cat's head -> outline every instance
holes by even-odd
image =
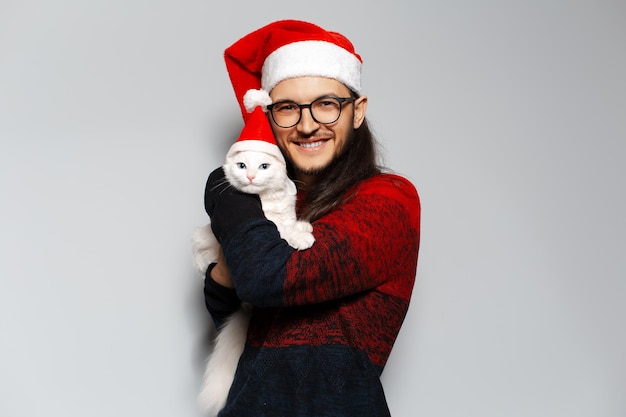
[[[243,192],[257,194],[262,194],[280,190],[284,190],[287,186],[289,194],[295,194],[295,187],[292,182],[288,177],[284,159],[280,159],[275,156],[265,152],[254,150],[244,150],[239,152],[229,153],[223,166],[225,172],[225,176],[232,186]]]

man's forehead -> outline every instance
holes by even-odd
[[[278,83],[269,94],[273,101],[288,100],[300,101],[303,100],[313,100],[320,97],[329,95],[332,96],[346,96],[350,94],[350,90],[344,84],[337,80],[330,78],[315,76],[305,76],[286,79]]]

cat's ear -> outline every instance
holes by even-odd
[[[288,195],[295,195],[297,194],[297,190],[296,186],[294,182],[287,178],[286,181],[286,187]]]

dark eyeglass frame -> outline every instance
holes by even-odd
[[[302,115],[302,111],[304,108],[308,108],[312,118],[317,124],[331,124],[336,122],[340,118],[344,103],[348,103],[356,101],[358,98],[352,97],[323,96],[318,98],[307,104],[300,104],[290,100],[283,100],[266,106],[266,107],[270,114],[272,119],[276,125],[282,128],[290,128],[297,125],[301,121]],[[326,99],[333,99],[339,101],[339,112],[337,117],[335,120],[327,122],[319,122],[314,115],[311,109],[313,104]],[[276,105],[284,104],[286,103],[293,104],[299,108],[299,116],[295,123],[287,126],[284,126],[278,123],[275,119],[273,109]]]

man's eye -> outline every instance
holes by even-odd
[[[282,112],[284,112],[293,111],[296,107],[294,103],[283,103],[275,107],[275,110]]]
[[[332,99],[323,99],[321,100],[316,102],[315,105],[318,108],[338,108],[339,104],[336,100]]]

